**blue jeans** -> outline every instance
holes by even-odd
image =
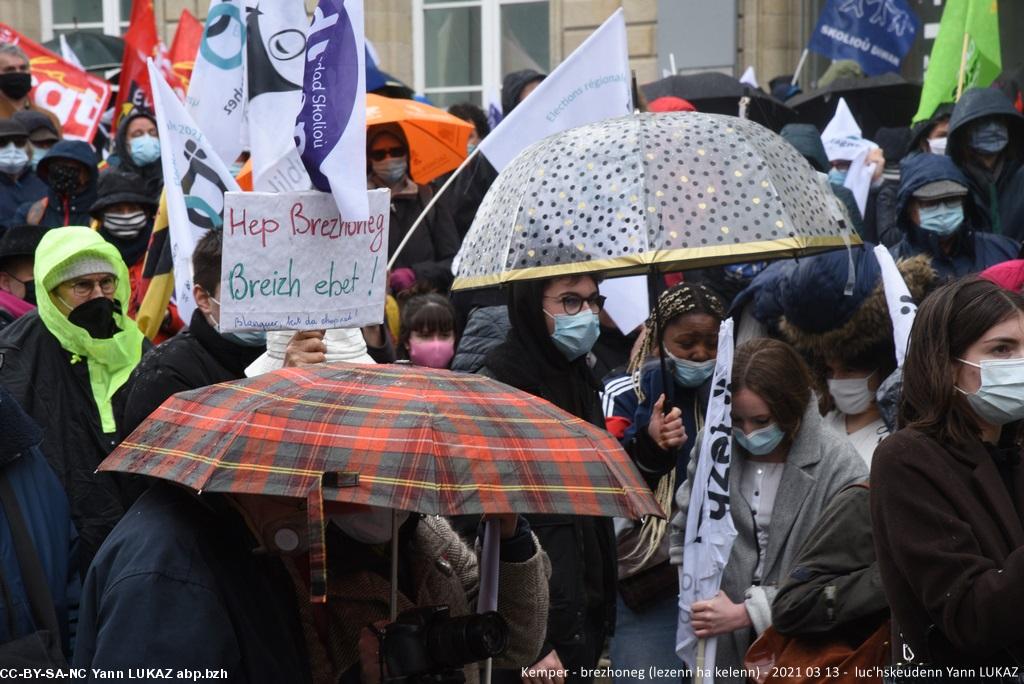
[[[652,604],[639,612],[632,611],[623,602],[620,595],[617,599],[617,615],[615,633],[610,645],[610,659],[613,670],[642,670],[644,674],[643,684],[651,682],[680,682],[682,677],[650,679],[649,672],[650,666],[679,671],[686,667],[675,651],[675,642],[678,613],[677,602],[670,598]],[[624,675],[613,678],[614,684],[631,684],[642,680]]]

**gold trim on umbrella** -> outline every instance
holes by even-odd
[[[625,275],[647,273],[652,265],[663,271],[693,269],[738,262],[792,256],[809,256],[817,252],[843,247],[863,244],[859,236],[851,231],[847,239],[842,236],[805,236],[776,240],[653,251],[632,254],[614,258],[514,269],[482,276],[457,276],[451,289],[458,290],[488,287],[516,281],[536,280],[577,274],[598,273]]]

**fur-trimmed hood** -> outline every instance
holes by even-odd
[[[843,357],[853,357],[883,342],[893,334],[879,267],[871,249],[866,245],[857,262],[857,290],[851,298],[843,294],[846,278],[846,269],[825,268],[809,259],[800,264],[788,282],[783,299],[783,316],[779,327],[787,340],[800,350],[819,358],[835,355],[838,350]],[[934,285],[937,276],[929,257],[922,254],[896,263],[913,297],[918,304]],[[838,313],[827,326],[818,325],[821,320],[807,314],[815,310],[827,310]],[[841,297],[852,301],[844,308]]]

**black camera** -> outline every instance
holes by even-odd
[[[501,655],[508,646],[509,632],[506,622],[496,611],[451,618],[447,605],[411,609],[400,614],[396,621],[385,626],[381,640],[381,655],[386,673],[385,681],[409,684],[428,682],[439,684],[457,684],[465,680],[461,669],[471,663]]]

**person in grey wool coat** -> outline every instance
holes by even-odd
[[[789,574],[803,544],[833,497],[846,486],[867,479],[867,467],[848,440],[824,425],[816,405],[810,372],[805,362],[792,347],[778,340],[758,338],[737,346],[732,369],[732,459],[729,477],[730,510],[737,533],[725,568],[720,593],[709,601],[695,602],[691,609],[697,638],[719,636],[716,668],[740,668],[747,650],[756,637],[771,625],[771,605],[780,584]],[[682,564],[686,521],[700,447],[697,443],[689,465],[687,482],[676,493],[678,512],[671,522],[670,555],[673,564]],[[715,677],[716,682],[742,684],[743,677]]]

